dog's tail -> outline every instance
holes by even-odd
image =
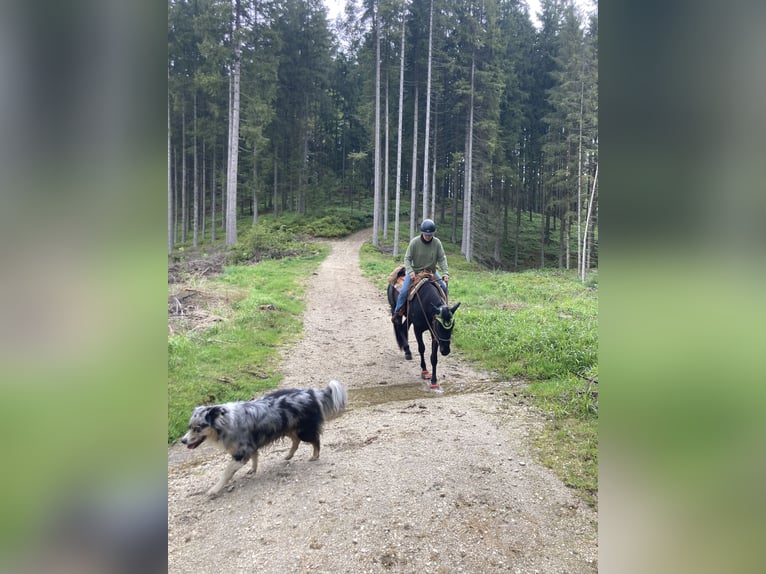
[[[336,380],[332,380],[326,388],[320,391],[321,395],[320,402],[322,414],[324,420],[329,420],[340,415],[347,405],[348,397],[347,391],[343,385]]]

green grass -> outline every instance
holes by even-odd
[[[202,403],[223,402],[257,395],[278,385],[283,375],[278,371],[281,347],[301,333],[304,307],[305,281],[318,266],[327,253],[327,247],[315,247],[316,256],[262,261],[256,265],[227,267],[219,279],[208,281],[204,289],[211,294],[237,289],[242,295],[224,311],[227,319],[206,329],[168,337],[168,441],[172,442],[184,434],[192,408]]]
[[[534,442],[540,461],[555,471],[565,484],[576,491],[588,504],[597,507],[598,503],[598,440],[597,425],[592,421],[573,418],[556,419],[545,426]]]
[[[598,396],[597,390],[598,368],[598,307],[597,274],[593,274],[584,286],[574,272],[554,269],[532,270],[516,273],[489,271],[465,261],[457,246],[443,240],[450,267],[450,302],[462,302],[456,315],[455,350],[458,355],[493,373],[498,380],[521,379],[528,383],[526,392],[549,423],[536,441],[541,461],[553,468],[567,484],[574,488],[591,504],[597,504]],[[364,273],[381,289],[385,289],[387,275],[403,258],[407,242],[400,242],[400,257],[392,257],[392,244],[384,241],[379,249],[367,243],[361,251],[361,265]]]

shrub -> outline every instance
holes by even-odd
[[[303,240],[301,236],[283,225],[266,224],[260,222],[247,230],[241,237],[237,245],[233,247],[230,253],[230,263],[237,264],[259,261],[266,259],[280,259],[286,257],[308,255],[316,251],[311,245]]]

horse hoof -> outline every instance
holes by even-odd
[[[430,385],[430,391],[431,391],[438,394],[443,394],[444,390],[437,384],[434,384]]]
[[[406,352],[405,355],[405,359],[408,360],[412,360],[413,356],[412,356],[411,352]]]
[[[421,378],[424,380],[430,380],[431,378],[431,374],[426,370],[425,370],[421,372]]]

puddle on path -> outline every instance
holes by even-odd
[[[441,398],[456,394],[491,393],[506,391],[521,390],[527,385],[520,381],[500,381],[479,381],[449,382],[442,385],[444,393],[440,394],[430,391],[424,383],[416,383],[385,385],[379,385],[374,387],[352,388],[348,389],[349,398],[348,409],[352,410],[401,401],[418,401]],[[201,464],[213,455],[217,455],[220,451],[211,445],[203,445],[199,450],[191,451],[177,443],[169,447],[168,458],[168,466],[176,466],[191,461],[196,465]]]
[[[375,387],[353,388],[349,389],[349,409],[361,408],[400,401],[436,399],[455,394],[468,394],[486,392],[495,392],[522,388],[525,384],[518,382],[511,381],[507,382],[487,382],[447,383],[442,385],[444,394],[435,393],[429,390],[425,384],[409,384],[379,385]]]
[[[394,385],[379,385],[375,387],[354,388],[348,389],[349,399],[348,403],[350,408],[359,408],[399,401],[415,400],[436,398],[444,396],[443,394],[434,393],[427,389],[425,385],[421,384],[398,384]]]

